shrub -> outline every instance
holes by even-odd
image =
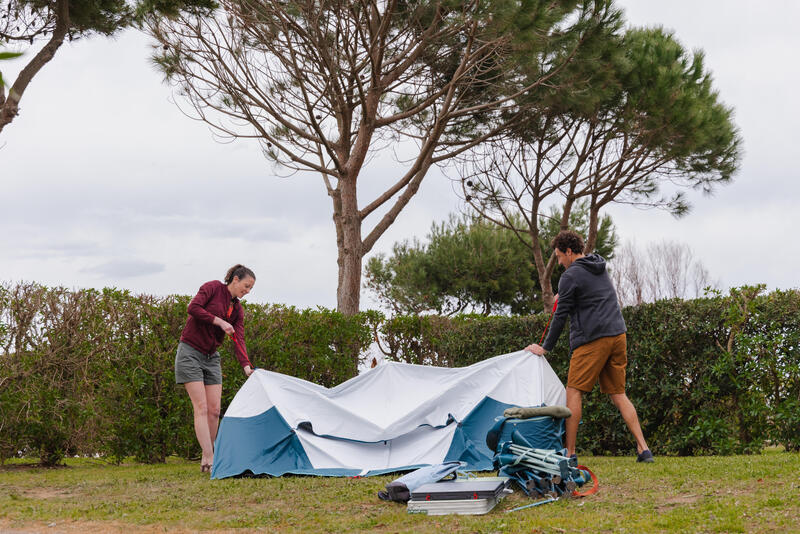
[[[800,437],[800,291],[778,291],[762,296],[763,286],[732,289],[730,295],[691,300],[663,300],[624,309],[628,341],[627,394],[635,404],[646,437],[657,453],[678,455],[750,453],[760,451],[766,441],[783,445],[789,450],[798,450]],[[461,317],[415,316],[391,318],[383,327],[383,346],[388,358],[414,363],[455,366],[468,365],[486,357],[518,350],[540,338],[546,319],[545,314],[526,317]],[[633,442],[615,407],[596,389],[585,397],[578,447],[595,454],[627,454],[632,450]],[[569,359],[568,332],[564,332],[548,359],[558,376],[566,380]]]
[[[191,401],[174,380],[174,355],[185,320],[189,296],[151,297],[114,289],[73,291],[28,284],[0,284],[0,460],[19,455],[37,455],[44,465],[58,464],[66,454],[100,454],[117,461],[129,456],[143,462],[163,462],[168,455],[194,456],[200,451],[193,434]],[[349,317],[321,308],[310,310],[245,303],[248,354],[255,366],[332,386],[356,375],[359,361],[372,340],[383,315],[371,311]],[[245,379],[228,341],[220,348],[224,376],[223,411]]]
[[[174,353],[186,318],[187,296],[151,297],[114,289],[73,291],[30,283],[0,284],[0,461],[13,456],[37,456],[44,465],[58,464],[66,454],[99,454],[116,461],[131,456],[142,462],[162,462],[168,455],[195,456],[200,451],[193,434],[191,401],[174,382]],[[664,300],[622,310],[628,327],[628,395],[636,405],[645,435],[657,454],[722,454],[758,452],[767,441],[800,451],[800,291],[776,291],[764,295],[762,286],[754,286],[691,301]],[[545,314],[521,317],[440,316],[408,316],[386,319],[378,312],[366,312],[350,317],[322,308],[299,310],[293,307],[245,303],[248,352],[254,365],[332,387],[354,376],[367,349],[375,339],[391,359],[423,365],[465,366],[495,355],[516,351],[541,338],[548,318]],[[578,448],[597,454],[623,454],[632,451],[632,439],[612,404],[596,389],[586,396]],[[245,379],[228,341],[220,347],[224,378],[223,411]],[[565,380],[569,363],[568,333],[564,331],[549,360],[556,373]]]

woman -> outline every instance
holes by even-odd
[[[235,355],[248,378],[254,371],[247,355],[244,337],[244,314],[239,300],[251,291],[255,282],[255,274],[245,266],[237,264],[229,269],[225,277],[225,282],[211,281],[203,284],[188,306],[188,318],[180,339],[175,361],[175,372],[176,382],[185,386],[193,405],[195,434],[202,449],[201,472],[210,472],[213,461],[213,444],[216,438],[219,421],[222,384],[220,356],[217,350],[227,334],[233,338]]]

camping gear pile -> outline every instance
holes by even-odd
[[[513,482],[530,498],[541,498],[536,502],[509,510],[511,512],[551,502],[563,497],[587,496],[597,491],[598,484],[595,476],[587,467],[577,465],[577,459],[566,457],[566,450],[539,449],[532,447],[519,431],[513,431],[510,441],[501,442],[494,460],[499,477],[478,477],[459,470],[465,465],[457,461],[421,468],[405,475],[387,484],[386,490],[377,493],[381,499],[407,503],[407,512],[434,515],[458,514],[463,515],[486,514],[492,510],[502,498],[513,491],[510,487]],[[577,489],[591,481],[594,486],[586,493],[579,493]]]
[[[402,476],[386,485],[386,490],[378,492],[378,497],[383,500],[407,503],[408,513],[420,513],[430,515],[463,514],[485,514],[492,510],[505,495],[514,491],[507,488],[512,480],[507,477],[484,477],[478,478],[473,474],[464,470],[466,462],[447,462],[441,464],[424,467]]]
[[[485,514],[492,510],[505,495],[512,492],[511,485],[516,484],[527,496],[540,500],[508,511],[514,511],[551,502],[563,497],[585,496],[597,491],[598,481],[587,467],[577,465],[577,458],[567,456],[567,450],[561,448],[563,433],[563,419],[572,415],[565,406],[521,407],[508,408],[502,417],[497,417],[486,437],[487,446],[494,451],[493,464],[498,473],[496,477],[477,477],[463,470],[467,465],[462,462],[451,462],[422,468],[400,477],[387,485],[386,490],[378,493],[381,499],[407,503],[407,512],[433,515],[456,514]],[[594,487],[584,493],[579,493],[577,489],[591,481]]]
[[[495,465],[499,475],[509,477],[529,497],[545,497],[549,502],[563,496],[570,497],[588,495],[578,493],[576,489],[591,481],[595,483],[591,491],[596,491],[597,481],[589,469],[577,464],[577,458],[566,456],[566,449],[556,450],[535,448],[517,431],[513,431],[510,441],[502,442],[494,459]]]
[[[533,498],[541,497],[547,500],[536,504],[542,504],[564,496],[568,497],[589,495],[597,490],[597,480],[588,468],[577,465],[577,459],[567,457],[567,452],[562,446],[564,427],[563,420],[571,416],[571,412],[566,406],[532,406],[528,407],[512,407],[504,411],[504,417],[498,417],[494,426],[488,431],[486,439],[487,446],[494,451],[493,464],[499,475],[509,477],[527,495]],[[595,486],[586,493],[578,493],[576,489],[591,481]]]

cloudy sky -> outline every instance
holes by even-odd
[[[150,294],[192,294],[202,282],[221,277],[232,263],[244,263],[255,270],[259,281],[249,300],[295,305],[336,307],[336,251],[330,204],[319,177],[309,174],[280,179],[261,154],[256,142],[218,143],[204,124],[185,117],[172,101],[172,92],[149,62],[149,39],[133,30],[114,39],[96,38],[65,45],[30,85],[23,98],[20,116],[0,134],[0,229],[0,281],[30,281],[73,288],[112,286]],[[722,287],[763,282],[774,288],[800,287],[796,273],[800,258],[795,230],[800,226],[800,173],[794,157],[800,105],[796,96],[800,81],[800,36],[794,27],[800,16],[800,3],[793,0],[712,2],[627,0],[620,2],[631,25],[661,25],[673,31],[686,48],[703,49],[723,101],[736,109],[736,121],[744,137],[745,160],[733,184],[720,189],[712,198],[690,192],[694,212],[679,221],[664,213],[616,206],[610,211],[621,237],[641,245],[666,239],[687,243]],[[413,201],[372,252],[389,251],[395,241],[413,236],[424,237],[431,225],[460,208],[448,178],[432,171]],[[391,155],[377,161],[363,178],[373,194],[391,174]],[[3,63],[4,79],[13,80],[21,61]],[[362,308],[371,304],[363,291]]]

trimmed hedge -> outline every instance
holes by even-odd
[[[451,318],[436,316],[409,316],[395,317],[386,321],[382,327],[383,348],[389,358],[410,363],[454,367],[466,366],[496,355],[520,350],[532,342],[539,341],[548,319],[543,313],[538,315],[517,317],[466,315]],[[568,350],[568,336],[562,336],[556,348]],[[551,362],[558,373],[558,362]]]
[[[28,284],[0,284],[0,458],[37,455],[44,464],[57,464],[65,454],[97,454],[117,461],[130,455],[143,462],[162,462],[168,455],[196,456],[199,451],[192,428],[191,402],[174,381],[174,354],[186,317],[187,296],[135,296],[115,289],[74,291]],[[629,359],[627,392],[637,408],[648,442],[656,454],[724,454],[757,452],[767,443],[783,444],[788,450],[800,450],[800,291],[777,291],[763,296],[761,286],[732,290],[730,295],[690,301],[662,301],[625,309]],[[365,312],[349,318],[324,308],[300,310],[289,306],[245,304],[248,351],[255,365],[332,387],[356,375],[359,362],[375,339],[391,359],[419,364],[466,366],[491,356],[516,351],[541,337],[548,317],[414,316],[385,319],[379,312]],[[584,399],[583,423],[579,432],[578,449],[596,454],[627,454],[633,451],[633,441],[613,405],[596,389]],[[227,341],[221,348],[224,380],[223,410],[245,379]],[[568,332],[564,332],[548,360],[563,381],[568,370]]]
[[[143,462],[162,462],[169,455],[192,457],[199,453],[192,425],[191,400],[174,381],[174,359],[190,296],[150,297],[112,289],[73,291],[28,284],[0,284],[0,461],[13,456],[38,456],[44,465],[58,464],[65,454],[98,454],[118,461],[130,455]],[[292,307],[245,304],[248,353],[255,365],[332,387],[356,374],[359,359],[372,342],[381,315],[370,311],[349,318],[328,309],[298,310]],[[230,341],[220,347],[223,375],[223,410],[246,379],[232,352]]]
[[[781,444],[788,450],[800,450],[800,292],[792,290],[761,295],[763,287],[747,287],[731,291],[729,296],[686,301],[668,300],[623,309],[628,331],[627,394],[636,406],[647,441],[655,453],[682,455],[748,453],[760,451],[767,442]],[[515,351],[540,338],[547,318],[543,315],[528,317],[399,317],[387,321],[382,330],[391,357],[402,361],[457,366],[468,365],[489,356]],[[584,397],[583,418],[578,437],[578,449],[596,454],[627,454],[634,451],[632,438],[613,404],[597,389]],[[569,360],[568,333],[565,329],[548,360],[559,377],[566,382]]]

